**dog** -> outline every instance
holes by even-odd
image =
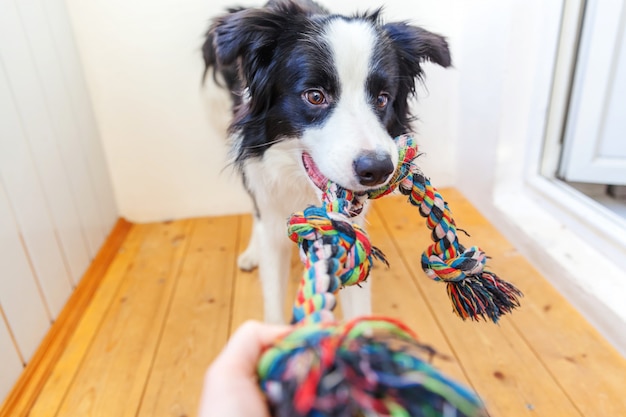
[[[416,93],[416,83],[423,78],[422,65],[426,60],[447,68],[452,63],[446,38],[405,22],[384,23],[381,18],[381,9],[351,16],[334,14],[311,0],[271,0],[260,8],[232,8],[212,21],[202,48],[205,64],[205,77],[212,68],[213,78],[231,92],[233,119],[230,129],[233,160],[254,203],[254,223],[248,248],[238,257],[238,266],[245,271],[258,267],[263,291],[265,322],[284,323],[283,309],[292,245],[286,234],[286,219],[293,213],[320,202],[321,192],[329,179],[347,189],[359,192],[383,186],[397,167],[398,152],[392,138],[411,131],[412,116],[408,102]],[[340,293],[344,317],[369,315],[371,311],[371,291],[368,284],[358,288],[345,288]],[[353,220],[363,226],[365,210]]]

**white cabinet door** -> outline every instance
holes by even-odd
[[[588,182],[603,184],[626,185],[626,2],[619,0],[588,0],[582,31],[580,48],[573,86],[572,96],[564,140],[564,151],[559,174],[568,181]]]

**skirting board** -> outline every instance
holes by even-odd
[[[31,360],[27,365],[10,393],[0,407],[0,417],[17,417],[26,416],[36,400],[59,358],[66,347],[67,342],[78,324],[111,263],[132,227],[132,223],[119,218],[116,224],[56,320],[51,327]]]

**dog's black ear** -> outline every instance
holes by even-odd
[[[415,119],[412,115],[408,100],[410,96],[416,92],[416,80],[422,79],[423,73],[421,64],[426,61],[430,61],[444,67],[448,67],[452,64],[448,44],[445,38],[415,26],[401,22],[387,24],[382,27],[391,42],[391,47],[397,52],[397,60],[400,72],[398,92],[393,104],[396,116],[388,127],[389,132],[394,136],[412,131],[410,124]]]
[[[215,21],[210,27],[205,36],[205,40],[201,48],[205,65],[203,80],[204,81],[209,70],[212,67],[216,73],[222,66],[218,60],[215,41],[216,35],[216,29],[221,20],[225,19],[228,15],[237,13],[245,9],[240,7],[238,8],[234,8],[228,9],[228,14],[217,19]],[[214,77],[215,79],[215,72]]]
[[[443,36],[428,31],[422,28],[410,25],[404,22],[390,23],[383,26],[384,29],[393,43],[399,55],[399,59],[400,63],[412,76],[416,77],[421,75],[421,69],[420,64],[425,61],[430,61],[444,67],[449,67],[451,64],[451,57],[447,41]]]
[[[217,67],[217,59],[213,43],[214,43],[214,38],[213,31],[210,29],[206,34],[205,42],[203,43],[202,50],[203,57],[205,65],[205,68],[203,76],[203,82],[205,81],[207,73],[212,66],[215,70]]]
[[[295,2],[285,0],[272,2],[268,7],[232,10],[227,14],[216,19],[207,36],[207,42],[211,42],[208,53],[205,52],[205,62],[223,68],[229,68],[234,75],[240,74],[243,84],[238,87],[247,87],[250,99],[248,104],[250,112],[255,114],[265,110],[271,101],[271,90],[272,86],[270,82],[273,67],[276,63],[275,57],[278,53],[277,49],[279,38],[285,35],[285,28],[289,27],[290,23],[310,13],[307,9]]]
[[[269,8],[255,8],[239,10],[228,14],[216,20],[210,31],[213,37],[213,46],[218,63],[222,65],[229,65],[235,63],[238,58],[242,58],[243,70],[254,70],[256,66],[267,64],[271,59],[278,39],[289,21],[304,12],[296,3],[284,2]]]

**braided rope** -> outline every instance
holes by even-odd
[[[514,285],[501,279],[495,273],[485,270],[486,254],[477,246],[466,248],[459,243],[456,226],[449,207],[441,195],[421,172],[415,161],[419,154],[415,140],[408,135],[396,138],[399,154],[399,163],[393,177],[386,186],[366,193],[355,193],[330,182],[322,198],[322,207],[308,207],[304,212],[294,214],[288,223],[288,235],[301,246],[301,257],[305,265],[305,272],[301,282],[294,308],[294,322],[305,319],[317,321],[320,315],[330,319],[335,303],[334,295],[342,286],[357,284],[366,279],[375,258],[386,261],[381,251],[371,245],[364,231],[349,219],[360,213],[367,199],[380,198],[398,189],[401,193],[408,196],[408,201],[419,209],[420,216],[425,217],[433,242],[424,252],[421,257],[422,268],[431,279],[444,282],[455,313],[463,319],[498,321],[501,315],[508,313],[520,305],[518,299],[522,294]]]
[[[394,179],[394,184],[390,184],[390,188],[397,187],[402,194],[407,195],[410,203],[419,208],[420,215],[426,218],[426,224],[432,232],[431,237],[434,243],[425,250],[421,258],[422,268],[431,279],[446,282],[447,291],[455,313],[464,320],[468,318],[474,320],[489,319],[496,323],[501,315],[511,312],[515,308],[520,306],[519,299],[523,293],[512,284],[499,278],[495,273],[484,269],[487,258],[486,254],[477,246],[466,248],[459,243],[455,224],[450,209],[441,195],[419,169],[414,158],[401,171],[401,175]],[[417,146],[414,140],[407,136],[397,138],[398,146],[413,148],[417,151]],[[370,193],[369,198],[377,198],[390,192],[384,189]]]
[[[300,253],[305,269],[297,294],[293,310],[293,322],[300,322],[304,320],[318,322],[333,319],[332,312],[335,306],[335,294],[342,286],[356,285],[365,280],[368,276],[375,258],[387,263],[382,253],[376,248],[372,246],[364,230],[357,225],[350,222],[346,212],[329,212],[323,207],[309,207],[304,212],[296,214],[289,220],[288,231],[290,238],[300,244]],[[349,206],[344,205],[344,210]]]
[[[387,186],[365,193],[355,193],[329,182],[320,207],[310,207],[290,218],[288,224],[288,236],[299,244],[301,258],[305,266],[293,310],[294,323],[300,324],[295,331],[282,338],[264,353],[258,368],[260,384],[270,403],[274,417],[293,416],[300,417],[386,415],[401,417],[426,415],[464,417],[485,415],[481,402],[474,394],[438,373],[419,356],[428,348],[416,341],[415,335],[401,323],[387,318],[360,318],[343,325],[332,323],[336,292],[344,285],[357,285],[367,279],[375,259],[388,263],[381,251],[372,246],[364,230],[350,220],[360,213],[367,199],[379,198],[399,189],[426,219],[433,242],[421,256],[422,267],[430,278],[446,283],[454,312],[462,318],[498,320],[500,316],[519,306],[520,290],[483,268],[488,257],[477,247],[464,248],[458,241],[455,224],[447,204],[416,165],[417,145],[408,135],[396,139],[399,152],[399,165]]]

